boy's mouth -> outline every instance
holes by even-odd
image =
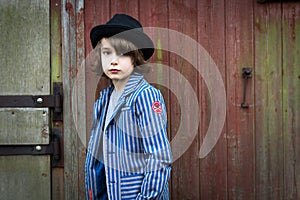
[[[121,70],[115,69],[110,69],[109,72],[113,73],[117,73]]]

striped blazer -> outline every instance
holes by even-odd
[[[146,82],[142,75],[133,72],[120,98],[106,127],[105,126],[106,111],[108,106],[110,95],[113,90],[113,84],[102,91],[99,98],[94,105],[93,124],[91,130],[91,137],[89,143],[87,154],[85,172],[86,195],[88,200],[93,199],[127,200],[132,199],[157,199],[164,200],[169,199],[168,184],[171,170],[172,154],[166,131],[167,125],[166,107],[160,91],[156,89]]]

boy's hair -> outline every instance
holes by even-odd
[[[134,71],[143,74],[145,74],[149,72],[149,66],[145,60],[144,59],[142,51],[136,47],[133,43],[125,39],[121,38],[113,37],[109,37],[111,38],[104,38],[106,39],[110,42],[111,46],[115,49],[117,55],[122,55],[129,56],[131,59],[133,63],[134,67]],[[97,46],[101,47],[101,42],[100,40]],[[102,68],[101,64],[101,60],[100,61],[100,67]],[[100,55],[100,60],[101,58],[101,56]]]

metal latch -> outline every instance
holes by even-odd
[[[241,104],[241,107],[244,108],[249,108],[249,106],[246,102],[246,98],[247,86],[247,79],[253,78],[252,77],[252,71],[253,71],[251,67],[246,67],[242,69],[242,76],[244,80],[243,98],[243,100]]]

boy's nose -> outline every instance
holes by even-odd
[[[115,61],[114,61],[112,62],[111,63],[112,66],[117,66],[119,64]]]

